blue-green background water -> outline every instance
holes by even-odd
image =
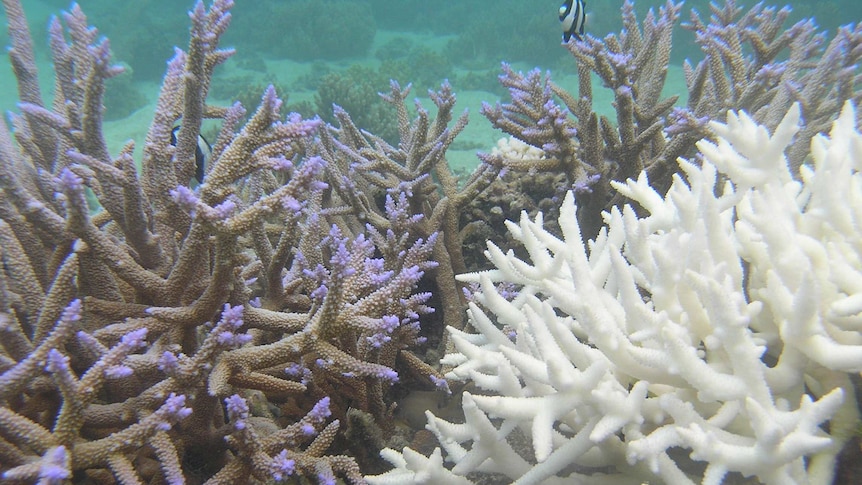
[[[237,0],[224,46],[234,47],[238,53],[217,72],[209,102],[226,104],[239,99],[251,110],[265,85],[272,83],[287,100],[289,109],[311,116],[330,117],[332,103],[338,103],[351,112],[358,124],[383,136],[394,134],[394,125],[377,99],[377,92],[386,91],[390,79],[413,83],[416,97],[448,78],[459,95],[459,104],[473,113],[470,127],[453,148],[449,161],[466,167],[475,162],[474,151],[489,148],[501,134],[493,132],[477,112],[482,101],[493,102],[504,93],[497,81],[501,61],[511,62],[517,69],[540,68],[551,73],[559,83],[576,87],[575,62],[560,42],[561,29],[557,16],[560,0],[429,0]],[[173,55],[174,46],[185,47],[188,39],[188,12],[194,2],[183,0],[143,0],[127,2],[112,0],[80,0],[79,4],[100,33],[110,39],[115,62],[126,65],[126,74],[111,80],[106,97],[106,135],[113,147],[128,139],[143,140],[167,60]],[[839,25],[862,21],[862,3],[858,0],[797,0],[786,3],[793,9],[786,25],[811,16],[830,39]],[[48,18],[70,8],[67,0],[23,0],[36,46],[45,91],[50,92],[52,81],[47,43]],[[586,32],[600,38],[621,28],[620,8],[624,0],[588,0]],[[678,25],[672,52],[674,65],[701,56],[692,34]],[[0,70],[0,110],[14,110],[18,99],[8,62]],[[709,16],[708,0],[690,0],[683,5],[680,24],[688,21],[693,10]],[[685,94],[680,71],[672,67],[666,89],[671,94]],[[634,3],[640,19],[650,8],[656,9],[665,4],[657,0],[639,0]],[[596,111],[610,110],[610,98],[604,101],[598,93]],[[754,1],[738,1],[738,6],[752,6]],[[785,2],[764,2],[781,8]],[[8,46],[5,28],[0,40]]]
[[[426,90],[448,79],[458,93],[458,108],[471,110],[471,123],[446,154],[453,167],[467,170],[477,162],[475,151],[488,151],[502,135],[477,113],[482,102],[493,102],[506,93],[497,80],[501,62],[511,62],[517,70],[537,68],[550,72],[556,82],[573,90],[577,87],[575,60],[561,44],[561,29],[557,16],[559,0],[236,0],[232,24],[222,46],[235,48],[238,53],[215,73],[209,102],[224,106],[238,99],[251,110],[267,84],[275,85],[291,110],[328,119],[332,103],[344,106],[361,126],[384,137],[394,135],[394,118],[379,101],[377,93],[386,90],[390,79],[413,83],[415,96],[424,98]],[[126,73],[110,81],[105,98],[105,135],[114,155],[127,139],[136,140],[138,157],[152,114],[166,62],[173,54],[176,45],[184,49],[188,41],[188,11],[193,5],[192,0],[79,0],[92,25],[110,39],[115,62],[126,66]],[[811,16],[829,39],[839,25],[862,21],[862,0],[795,0],[786,25]],[[68,0],[22,0],[33,34],[44,92],[50,96],[53,81],[47,38],[48,19],[71,7]],[[680,66],[685,59],[697,60],[701,54],[692,33],[679,26],[674,36],[673,59],[665,94],[678,94],[684,103],[685,87]],[[620,9],[624,0],[588,0],[587,33],[600,38],[621,29]],[[0,111],[16,110],[17,94],[9,63],[0,63]],[[687,21],[693,9],[708,17],[708,0],[689,0],[682,9],[681,24]],[[613,97],[596,89],[594,110],[609,113]],[[637,0],[635,6],[639,17],[665,4],[657,0]],[[411,406],[401,401],[402,409],[416,409],[414,429],[423,428],[425,403]],[[8,45],[8,38],[3,28],[0,43]],[[739,1],[740,6],[752,6],[754,1]],[[204,128],[210,132],[217,127],[215,122]],[[415,393],[417,401],[428,397]]]

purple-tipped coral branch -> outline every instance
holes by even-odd
[[[812,137],[827,130],[845,102],[851,100],[858,104],[861,100],[858,66],[862,56],[862,24],[858,23],[840,27],[828,44],[826,34],[818,31],[813,19],[802,19],[788,28],[783,27],[790,12],[790,7],[778,9],[759,3],[747,11],[730,0],[721,5],[713,4],[708,24],[693,10],[689,23],[683,25],[693,32],[707,57],[695,66],[684,64],[689,93],[685,119],[714,117],[732,109],[745,108],[759,122],[773,130],[794,102],[801,104],[804,126],[798,135],[798,142],[789,149],[788,157],[795,171],[801,165]]]
[[[501,167],[490,163],[481,164],[462,188],[449,168],[445,156],[446,151],[467,123],[467,112],[463,113],[450,127],[456,99],[448,82],[444,82],[438,91],[428,91],[437,111],[433,119],[428,111],[416,102],[414,119],[409,119],[406,101],[411,87],[402,88],[396,81],[391,81],[391,91],[380,96],[395,108],[398,122],[399,143],[395,146],[372,134],[359,131],[347,112],[338,107],[333,110],[339,126],[322,131],[317,149],[327,162],[328,177],[332,182],[331,191],[327,193],[331,206],[354,213],[361,222],[367,222],[382,235],[393,228],[379,201],[389,198],[402,201],[402,210],[419,218],[410,230],[411,237],[428,240],[437,233],[432,257],[438,264],[433,276],[444,323],[460,327],[463,323],[463,300],[454,279],[455,274],[466,271],[459,228],[459,217],[462,209],[496,177]]]
[[[501,83],[510,90],[511,102],[485,108],[483,112],[496,127],[544,153],[528,159],[505,157],[498,161],[517,171],[558,171],[565,175],[567,189],[589,186],[589,191],[580,190],[578,219],[585,237],[592,237],[602,224],[601,211],[624,201],[607,186],[611,180],[624,181],[645,169],[653,186],[663,192],[669,185],[679,156],[693,156],[695,141],[711,134],[706,123],[732,109],[746,109],[765,125],[774,128],[793,102],[801,102],[805,126],[799,134],[801,141],[789,150],[790,162],[798,168],[811,137],[826,130],[846,100],[860,101],[858,64],[862,53],[862,27],[855,25],[842,26],[828,45],[824,34],[815,32],[813,20],[803,20],[785,29],[783,25],[790,10],[769,8],[759,4],[746,12],[732,0],[711,4],[712,15],[708,22],[693,11],[688,25],[706,57],[695,66],[687,62],[684,69],[688,86],[687,106],[673,108],[679,96],[662,97],[670,60],[672,33],[683,4],[667,1],[656,13],[651,9],[641,22],[634,13],[634,4],[628,0],[622,7],[624,30],[600,39],[587,34],[582,41],[571,41],[565,45],[577,60],[580,82],[577,97],[536,72],[523,75],[504,66]],[[593,109],[592,75],[597,76],[614,95],[615,120],[599,115]],[[594,174],[598,176],[593,183],[586,183]]]
[[[517,172],[538,173],[542,172],[563,173],[565,181],[557,193],[574,188],[579,194],[579,220],[586,237],[595,234],[602,223],[600,213],[610,204],[617,203],[608,185],[611,180],[623,180],[645,169],[669,177],[671,163],[679,153],[669,151],[662,133],[662,121],[676,101],[676,96],[664,100],[660,96],[670,58],[671,32],[682,5],[669,2],[656,14],[650,11],[643,22],[639,22],[629,1],[623,7],[624,30],[618,35],[611,34],[602,39],[587,35],[583,41],[571,41],[566,46],[577,59],[580,82],[578,95],[574,96],[554,83],[549,73],[543,77],[537,69],[527,74],[515,72],[505,63],[499,82],[509,90],[511,102],[483,107],[483,113],[495,127],[539,150],[539,154],[530,157],[497,155],[503,165]],[[593,110],[592,72],[600,78],[605,88],[613,90],[616,124]]]
[[[0,126],[0,257],[3,263],[0,281],[0,471],[8,479],[53,481],[77,477],[133,483],[156,481],[180,483],[190,478],[232,484],[252,466],[257,480],[303,475],[328,483],[338,475],[358,484],[363,481],[354,460],[345,455],[326,455],[340,431],[337,419],[327,424],[317,400],[330,395],[333,417],[343,417],[348,406],[358,406],[380,419],[392,413],[383,395],[405,370],[416,369],[427,387],[442,376],[413,355],[402,356],[422,341],[418,319],[433,310],[425,305],[430,295],[414,290],[425,273],[436,265],[428,258],[437,241],[434,231],[417,238],[419,219],[405,218],[394,206],[384,217],[388,228],[404,228],[412,237],[402,239],[368,228],[350,212],[337,213],[321,203],[330,184],[325,160],[309,153],[321,122],[281,113],[282,101],[268,88],[250,121],[239,127],[243,107],[217,108],[205,103],[213,70],[232,53],[217,47],[230,19],[230,0],[216,0],[208,10],[200,1],[190,14],[192,26],[188,53],[178,49],[168,68],[137,172],[130,143],[115,158],[109,154],[100,129],[104,81],[119,72],[111,66],[107,41],[99,39],[77,5],[64,18],[68,43],[60,21],[51,22],[51,43],[57,75],[58,102],[47,108],[38,96],[32,50],[19,2],[5,2],[12,30],[13,58],[22,94],[21,114],[13,117],[14,133]],[[204,117],[224,118],[203,183],[195,191],[189,187],[200,124]],[[256,365],[271,347],[287,347],[275,366]],[[209,450],[207,471],[194,471],[199,450]],[[237,414],[237,401],[267,402]],[[97,201],[95,211],[88,204],[85,193],[89,188]],[[437,147],[428,163],[439,163],[443,150]],[[176,146],[170,143],[171,130],[180,123]],[[241,395],[225,408],[220,398]],[[449,133],[439,133],[440,141],[451,142]],[[299,379],[284,371],[300,368]]]
[[[346,456],[327,456],[322,454],[330,445],[339,427],[338,419],[325,424],[331,415],[328,396],[323,398],[298,422],[275,433],[261,437],[250,424],[250,409],[246,400],[237,394],[224,399],[232,431],[225,439],[239,457],[213,477],[208,483],[217,484],[229,484],[247,480],[250,476],[264,483],[273,479],[278,483],[286,482],[296,475],[315,476],[320,484],[335,479],[335,473],[346,476],[351,483],[365,483],[356,463]]]
[[[384,402],[382,393],[388,385],[399,380],[399,354],[420,342],[418,317],[433,310],[424,305],[430,295],[412,291],[427,270],[437,265],[427,259],[437,238],[393,241],[370,229],[370,240],[361,234],[353,238],[345,237],[337,226],[332,226],[324,240],[325,246],[311,249],[296,260],[291,272],[310,297],[310,309],[302,316],[295,314],[284,321],[279,333],[289,332],[280,340],[264,345],[245,347],[229,352],[219,361],[210,377],[209,392],[224,397],[236,387],[267,390],[280,380],[282,389],[300,385],[312,395],[330,395],[335,408],[345,412],[349,397],[353,405],[383,419],[392,411]],[[268,331],[280,330],[273,319],[280,318],[276,312],[257,310],[259,320],[249,325]],[[443,378],[425,364],[419,372]],[[297,320],[305,322],[301,332],[291,332]],[[398,225],[397,212],[392,211],[390,223]],[[373,257],[376,251],[384,255],[383,259]],[[282,369],[281,373],[273,373],[267,369]],[[265,299],[262,304],[269,306],[273,302]],[[405,362],[415,364],[416,360],[408,358]],[[396,257],[385,257],[390,250]],[[348,394],[344,388],[355,389]]]
[[[687,68],[690,95],[687,107],[671,108],[677,98],[660,98],[668,63],[670,32],[681,7],[671,2],[639,22],[629,2],[623,10],[626,33],[569,44],[582,72],[578,97],[568,94],[539,71],[522,74],[505,67],[501,79],[512,99],[482,111],[493,123],[524,142],[520,159],[502,153],[482,156],[483,163],[462,187],[448,167],[445,154],[468,120],[466,114],[453,118],[455,99],[448,82],[428,94],[436,109],[408,109],[409,90],[394,82],[382,98],[396,110],[399,140],[396,144],[357,129],[347,111],[334,109],[338,127],[287,113],[273,86],[263,91],[257,109],[212,106],[206,101],[214,71],[233,52],[217,47],[230,21],[232,1],[198,2],[190,13],[192,39],[170,59],[137,170],[134,143],[111,155],[102,132],[103,83],[120,71],[111,64],[109,47],[76,5],[48,28],[58,91],[51,106],[41,100],[32,46],[19,0],[7,0],[13,69],[19,81],[20,112],[0,128],[0,472],[12,481],[157,483],[267,481],[364,482],[358,467],[376,450],[353,438],[375,429],[374,447],[397,435],[393,397],[403,388],[451,392],[432,351],[444,345],[439,322],[462,328],[464,298],[454,276],[467,270],[462,242],[472,223],[463,221],[464,209],[505,170],[559,172],[563,188],[577,192],[583,235],[596,228],[600,211],[618,200],[608,184],[644,168],[658,188],[672,172],[669,161],[689,152],[719,111],[745,103],[757,107],[754,116],[770,119],[768,106],[800,100],[807,123],[801,135],[813,134],[843,99],[858,99],[859,28],[847,26],[824,49],[809,23],[781,32],[785,13],[759,7],[742,17],[730,0],[706,23],[693,16],[691,27],[707,56],[701,65]],[[222,121],[201,184],[191,187],[201,123],[206,117]],[[615,93],[616,122],[597,115],[592,106],[591,72]]]

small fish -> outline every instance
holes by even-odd
[[[206,166],[209,162],[212,154],[212,148],[209,142],[201,135],[199,135],[197,145],[195,152],[195,173],[194,177],[198,184],[202,183],[204,176]],[[178,125],[172,129],[170,145],[176,146],[177,142],[177,134],[181,127]]]
[[[562,25],[563,31],[562,37],[564,43],[568,42],[573,36],[580,42],[584,33],[584,28],[586,17],[585,10],[586,2],[583,0],[565,0],[559,9],[559,19]]]

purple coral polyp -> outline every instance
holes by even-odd
[[[179,360],[177,356],[173,353],[169,351],[165,351],[158,360],[158,369],[164,372],[169,373],[175,372],[179,367]]]
[[[399,374],[393,369],[387,368],[382,370],[377,373],[377,377],[390,382],[399,382]]]
[[[49,349],[46,360],[45,369],[48,372],[54,373],[69,372],[69,366],[68,357],[64,355],[57,349]]]
[[[42,462],[39,468],[39,480],[37,483],[41,485],[59,485],[71,478],[71,474],[67,467],[67,463],[69,460],[69,455],[65,446],[60,445],[52,448],[47,451],[43,457]]]
[[[295,460],[288,458],[288,450],[282,450],[279,454],[274,457],[271,462],[271,468],[272,478],[277,481],[282,481],[294,474],[296,464]]]
[[[70,302],[63,310],[63,314],[60,316],[60,320],[66,322],[76,322],[81,319],[81,300],[77,298]]]
[[[224,331],[219,333],[218,332],[217,340],[220,345],[231,348],[239,347],[251,341],[252,336],[247,334],[238,334],[228,331]]]
[[[148,331],[148,329],[144,327],[133,331],[125,335],[121,339],[121,344],[125,346],[130,349],[137,349],[146,346],[147,342],[145,341]]]
[[[128,377],[133,374],[133,369],[127,366],[121,365],[111,366],[105,370],[106,377],[113,379],[119,379]]]
[[[232,200],[228,199],[217,205],[212,208],[212,214],[208,218],[214,221],[223,221],[229,218],[236,211],[237,207],[236,203]]]
[[[227,326],[232,329],[238,329],[244,324],[243,319],[244,307],[240,305],[232,306],[228,303],[226,303],[223,308],[220,323]]]
[[[200,201],[196,194],[189,188],[183,185],[180,185],[170,191],[169,194],[174,202],[183,210],[188,214],[193,215]]]
[[[330,396],[325,396],[317,402],[313,408],[308,414],[308,418],[312,420],[312,422],[318,423],[322,422],[327,418],[331,416],[330,403]]]
[[[371,346],[375,348],[379,348],[386,343],[391,342],[391,336],[383,333],[376,333],[369,336],[365,338]]]
[[[388,333],[392,333],[399,326],[400,322],[398,315],[384,315],[381,319],[381,329]]]
[[[448,394],[451,394],[451,391],[448,382],[445,378],[439,378],[434,375],[430,375],[429,377],[431,381],[435,386],[436,388],[445,392]]]
[[[67,167],[62,169],[57,179],[60,186],[63,191],[75,193],[80,192],[83,188],[83,180],[71,170]]]
[[[246,400],[237,394],[234,394],[224,399],[226,409],[228,414],[228,419],[232,422],[235,429],[242,430],[246,428],[246,421],[249,417],[249,413],[250,411]]]
[[[186,399],[186,395],[178,395],[175,393],[171,393],[162,406],[156,413],[161,419],[157,424],[158,429],[164,431],[170,430],[174,424],[190,416],[192,412],[191,408],[185,407]]]

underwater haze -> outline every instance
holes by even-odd
[[[223,0],[3,0],[7,60],[0,69],[0,397],[0,484],[77,484],[566,485],[570,484],[843,485],[862,480],[862,0],[713,0]]]
[[[502,61],[522,70],[537,68],[551,73],[558,84],[574,89],[577,85],[577,64],[561,43],[562,30],[558,16],[559,2],[546,0],[373,1],[351,0],[239,0],[233,10],[232,24],[223,41],[238,53],[217,71],[209,99],[226,106],[239,99],[246,106],[254,105],[266,85],[273,84],[292,110],[307,116],[316,114],[331,122],[333,102],[353,114],[360,127],[391,138],[396,129],[380,111],[385,110],[376,93],[387,91],[390,78],[413,87],[413,94],[424,99],[426,92],[447,79],[459,96],[459,109],[469,109],[474,118],[450,154],[450,163],[468,170],[478,163],[474,151],[492,147],[501,134],[476,116],[483,101],[493,102],[506,92],[497,79]],[[82,0],[78,2],[100,34],[109,38],[114,61],[125,67],[125,73],[108,81],[104,102],[109,144],[117,148],[129,138],[142,141],[166,65],[176,46],[184,46],[188,38],[187,12],[193,2],[172,0],[117,2],[110,0]],[[812,0],[775,3],[792,9],[785,26],[804,18],[814,18],[818,29],[831,36],[840,25],[862,20],[862,3],[855,0]],[[687,97],[680,65],[687,59],[698,61],[703,55],[692,34],[680,25],[675,26],[670,73],[663,93],[680,95],[679,103],[684,103]],[[45,30],[50,17],[69,7],[70,3],[58,0],[27,0],[26,7],[39,65],[51,69]],[[620,29],[622,0],[604,1],[587,1],[585,34],[601,38]],[[17,98],[10,68],[0,68],[0,108],[14,111]],[[689,9],[709,14],[709,0],[686,0],[679,25],[687,22]],[[611,93],[596,92],[595,111],[604,114],[613,113]],[[634,1],[636,13],[641,16],[664,5],[656,1]],[[735,2],[743,9],[756,3],[752,1]],[[8,45],[5,30],[0,40]]]

